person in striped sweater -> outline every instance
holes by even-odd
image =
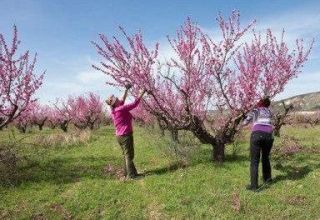
[[[260,158],[260,154],[262,154],[262,169],[263,179],[266,184],[272,181],[271,173],[270,156],[270,152],[273,145],[273,128],[271,120],[272,120],[272,113],[269,108],[270,104],[270,99],[267,97],[262,99],[258,102],[256,106],[246,117],[243,123],[245,125],[252,123],[251,135],[250,140],[250,156],[251,160],[250,167],[250,183],[247,187],[248,190],[252,190],[254,191],[258,189],[258,170]]]

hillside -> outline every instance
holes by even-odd
[[[287,105],[289,104],[293,104],[295,111],[310,111],[319,110],[320,108],[320,92],[314,92],[312,93],[302,94],[278,101],[277,100],[276,105],[280,105],[283,100]]]

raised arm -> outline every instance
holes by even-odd
[[[123,96],[120,101],[124,103],[128,95],[128,93],[129,89],[133,86],[130,84],[126,84],[125,87],[125,91]]]
[[[117,108],[118,111],[129,111],[135,108],[139,105],[140,101],[144,94],[145,94],[146,90],[142,90],[139,95],[135,100],[134,102],[126,105],[123,105]]]

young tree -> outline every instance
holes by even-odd
[[[29,50],[19,55],[17,54],[17,50],[20,43],[18,39],[18,35],[16,26],[14,26],[12,45],[8,45],[1,33],[0,36],[0,119],[0,128],[2,128],[11,122],[23,112],[31,102],[36,100],[32,97],[42,84],[44,73],[38,76],[34,72],[36,61],[36,54],[33,59],[30,57]]]
[[[32,106],[30,113],[31,120],[33,125],[37,125],[40,131],[41,130],[42,130],[44,125],[48,118],[49,112],[49,106],[43,105],[37,102],[33,102],[31,106]]]
[[[178,30],[175,38],[168,38],[175,55],[166,63],[155,67],[158,50],[158,43],[153,51],[149,51],[144,44],[140,33],[130,37],[122,30],[129,44],[129,50],[125,49],[118,39],[114,38],[114,43],[110,42],[104,35],[100,35],[103,46],[94,43],[99,53],[104,60],[101,67],[95,67],[113,78],[112,84],[118,86],[124,86],[126,82],[135,85],[133,93],[137,92],[136,88],[146,88],[150,95],[143,102],[144,107],[152,114],[163,122],[173,130],[190,130],[202,143],[211,144],[213,148],[213,159],[218,162],[224,162],[225,145],[233,141],[234,136],[239,128],[239,124],[246,113],[254,108],[257,101],[267,95],[272,98],[277,94],[282,91],[289,80],[297,76],[303,63],[307,60],[311,47],[304,50],[302,40],[297,40],[296,50],[290,51],[282,36],[279,41],[268,29],[264,40],[261,34],[253,33],[251,42],[240,43],[245,33],[252,29],[254,21],[243,28],[240,25],[240,14],[235,10],[227,20],[220,15],[217,19],[222,37],[218,42],[202,31],[199,26],[188,19],[182,27]]]
[[[20,114],[17,118],[14,119],[13,124],[21,133],[26,133],[27,129],[27,128],[32,126],[32,119],[31,114],[33,107],[33,103],[29,103],[29,104],[26,109],[22,112]]]
[[[103,103],[98,95],[97,95],[93,93],[89,93],[87,97],[85,96],[81,96],[73,98],[74,97],[69,97],[68,101],[70,109],[69,110],[71,118],[72,123],[78,128],[81,129],[85,129],[88,127],[92,130],[96,127],[102,122],[103,114]]]
[[[155,123],[154,116],[149,113],[142,105],[140,105],[131,111],[132,115],[135,120],[136,121],[143,125],[150,125],[154,123]]]
[[[52,129],[55,129],[58,125],[59,127],[61,119],[60,112],[54,107],[49,107],[47,111],[48,111],[47,114],[48,118],[47,119],[48,126]]]
[[[273,117],[274,131],[274,135],[278,137],[280,137],[280,131],[281,127],[287,123],[286,119],[288,120],[289,113],[294,109],[293,105],[292,104],[286,105],[283,101],[281,104],[283,109],[276,112]]]
[[[71,98],[69,97],[68,101],[61,100],[57,100],[55,104],[54,105],[56,111],[57,111],[54,115],[58,117],[55,119],[61,129],[65,132],[67,132],[70,121],[72,120],[70,108],[70,100]]]

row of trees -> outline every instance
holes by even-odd
[[[13,120],[13,124],[22,132],[26,132],[27,127],[38,126],[41,131],[43,127],[45,125],[53,129],[57,127],[61,128],[64,132],[68,132],[68,127],[71,123],[74,126],[79,129],[93,129],[99,127],[102,122],[108,121],[107,115],[103,108],[103,103],[98,95],[90,93],[86,96],[69,97],[67,100],[59,100],[53,105],[55,106],[41,105],[37,102],[30,103],[27,107],[18,117]]]
[[[70,97],[66,100],[59,100],[52,106],[40,105],[38,101],[34,98],[35,92],[39,89],[43,82],[44,73],[40,74],[35,74],[36,55],[32,58],[28,51],[18,55],[19,40],[16,26],[13,27],[13,38],[11,44],[8,44],[3,35],[0,33],[0,130],[12,122],[20,131],[25,132],[28,127],[36,125],[41,131],[45,123],[52,128],[59,127],[66,132],[70,123],[80,129],[88,128],[92,129],[98,126],[102,121],[107,119],[106,113],[103,109],[103,102],[97,94],[90,93],[86,96]]]
[[[159,46],[158,42],[152,50],[145,45],[141,31],[131,37],[121,28],[127,42],[122,42],[115,37],[111,40],[100,34],[101,44],[93,42],[101,59],[101,66],[93,67],[111,76],[112,80],[108,83],[114,86],[124,86],[128,83],[133,85],[132,95],[137,95],[139,89],[143,88],[149,90],[149,96],[143,100],[139,115],[146,115],[141,119],[145,121],[147,116],[151,119],[156,120],[163,129],[169,129],[174,138],[179,130],[189,130],[203,143],[212,145],[213,159],[218,162],[224,162],[225,145],[233,141],[235,135],[239,129],[239,125],[245,114],[254,108],[258,100],[265,96],[273,97],[282,91],[289,80],[297,76],[311,51],[312,44],[306,48],[302,39],[296,41],[296,48],[291,50],[284,40],[284,31],[278,39],[269,28],[265,34],[257,33],[254,29],[255,20],[244,26],[240,26],[240,13],[235,11],[227,18],[218,15],[217,21],[221,36],[211,36],[189,18],[177,31],[176,36],[167,38],[175,55],[162,62],[158,58]],[[66,132],[71,121],[78,128],[93,128],[100,119],[97,113],[102,105],[97,96],[91,94],[87,97],[76,97],[57,103],[51,108],[39,106],[36,102],[34,95],[43,82],[44,73],[37,75],[34,71],[36,60],[36,55],[31,59],[28,51],[17,56],[17,49],[20,42],[17,37],[17,30],[14,26],[14,36],[9,47],[1,34],[0,36],[0,129],[12,122],[24,121],[28,118],[35,124],[42,127],[45,120],[53,126],[59,126]],[[37,119],[30,115],[37,115]]]
[[[158,58],[159,44],[157,43],[153,49],[148,48],[144,42],[141,32],[129,37],[123,28],[119,28],[125,36],[126,43],[116,38],[108,39],[104,34],[100,35],[101,43],[92,42],[101,58],[101,66],[92,66],[111,77],[109,84],[115,86],[123,86],[127,83],[134,85],[132,93],[136,95],[141,87],[149,90],[149,96],[144,99],[143,108],[156,118],[163,126],[174,133],[180,130],[189,130],[203,143],[212,145],[213,159],[218,162],[223,162],[225,157],[225,145],[233,141],[234,136],[238,131],[240,122],[246,113],[254,108],[258,100],[265,96],[273,97],[284,90],[285,85],[293,78],[298,75],[310,52],[312,44],[306,48],[302,39],[296,41],[296,47],[292,50],[284,40],[284,31],[278,39],[269,28],[265,34],[256,32],[253,28],[255,21],[244,26],[240,26],[240,14],[236,10],[227,18],[218,15],[217,21],[221,36],[210,36],[189,18],[177,31],[176,36],[167,38],[175,55],[162,62]],[[250,39],[247,43],[244,39]]]

